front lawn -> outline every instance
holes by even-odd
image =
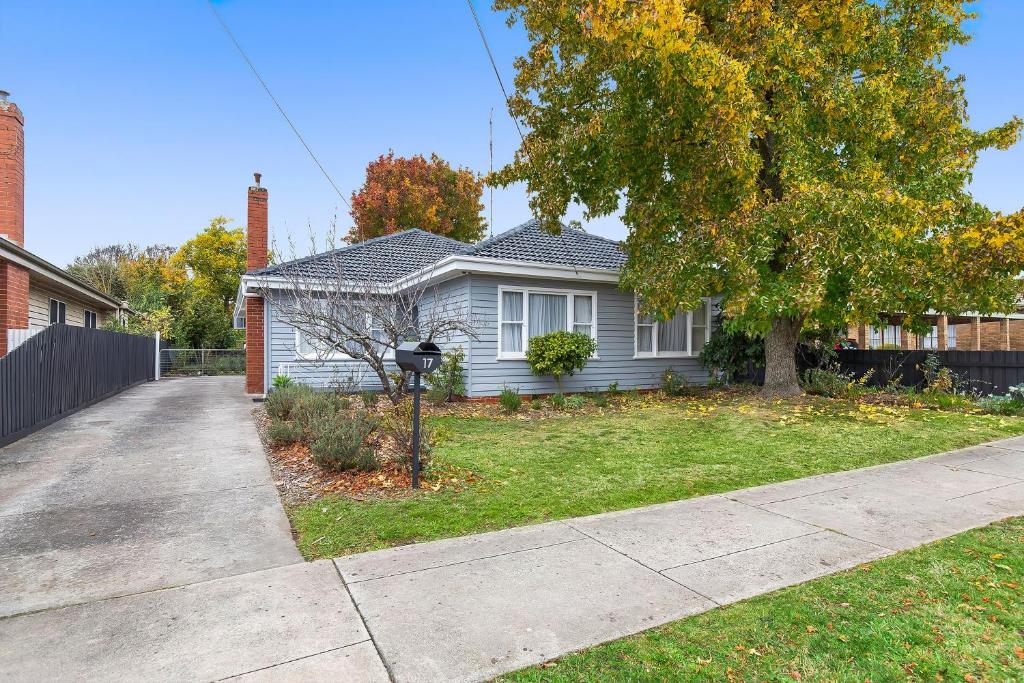
[[[892,681],[1024,681],[1024,586],[1024,518],[1016,518],[975,530],[838,574],[718,609],[507,676],[504,681],[557,682],[611,680],[634,681]]]
[[[764,405],[754,396],[714,394],[700,398],[668,400],[633,399],[620,409],[531,419],[529,409],[517,417],[498,419],[492,411],[483,416],[430,418],[429,422],[445,440],[435,449],[440,471],[473,470],[472,483],[401,498],[326,497],[289,510],[301,550],[307,558],[329,557],[403,544],[663,502],[921,456],[1024,432],[1024,418],[937,411],[911,407],[866,405],[846,400],[811,398]]]

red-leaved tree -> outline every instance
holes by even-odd
[[[482,238],[486,229],[482,203],[483,179],[468,168],[453,169],[449,163],[433,153],[428,161],[421,154],[406,158],[389,153],[368,164],[365,183],[352,195],[351,214],[355,222],[346,239],[352,243],[413,228],[417,228],[465,242],[475,242]]]

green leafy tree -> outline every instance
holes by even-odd
[[[590,335],[580,332],[558,331],[530,338],[526,354],[526,359],[533,373],[539,375],[552,375],[556,380],[558,396],[562,394],[562,376],[572,376],[577,372],[583,370],[589,360],[596,353],[597,343]]]
[[[495,176],[499,184],[526,180],[534,212],[553,227],[572,201],[585,205],[587,218],[624,210],[629,258],[621,283],[639,293],[647,310],[662,318],[697,305],[702,295],[721,294],[725,312],[737,327],[765,339],[767,396],[800,393],[793,352],[802,329],[874,321],[885,311],[903,312],[908,329],[918,329],[927,310],[1010,312],[1022,291],[1017,275],[1024,269],[1024,218],[998,216],[973,200],[966,188],[980,151],[1014,145],[1022,132],[1019,118],[985,132],[968,127],[964,83],[941,63],[943,53],[970,40],[962,24],[973,15],[957,0],[849,0],[841,2],[706,0],[499,0],[494,4],[525,25],[531,43],[528,54],[517,61],[516,93],[509,107],[530,128],[513,163]]]
[[[368,164],[364,185],[352,195],[351,214],[355,224],[347,236],[348,242],[356,242],[413,228],[417,228],[464,242],[477,242],[486,233],[486,223],[482,216],[483,205],[481,201],[484,180],[467,168],[453,169],[448,162],[433,154],[429,160],[420,155],[407,158],[389,153]]]
[[[208,227],[194,237],[183,244],[173,258],[173,262],[187,269],[198,291],[219,301],[225,312],[229,311],[233,305],[241,277],[246,271],[246,237],[243,228],[230,228],[230,220],[221,215],[212,219]]]

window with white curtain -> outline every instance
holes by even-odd
[[[321,333],[313,337],[296,328],[295,333],[295,351],[296,359],[319,361],[352,359],[351,355],[345,351],[345,347],[361,350],[361,346],[354,342],[328,344],[321,339],[325,336]],[[393,349],[384,347],[387,340],[387,334],[381,323],[373,319],[371,315],[367,314],[366,327],[363,333],[368,333],[370,337],[377,342],[376,347],[379,354],[383,349],[385,358],[393,357]]]
[[[948,349],[955,349],[957,346],[957,325],[951,325],[947,327],[947,345]]]
[[[651,315],[642,314],[637,310],[635,316],[635,357],[673,357],[698,355],[710,337],[710,300],[705,300],[703,305],[692,311],[680,311],[671,319],[664,321],[655,320]]]
[[[938,341],[937,326],[933,325],[929,333],[925,335],[920,335],[920,349],[925,350],[934,350],[938,349]]]
[[[573,331],[585,333],[596,339],[596,293],[592,292],[538,288],[511,288],[499,287],[499,344],[498,357],[505,359],[524,358],[530,338],[558,331]]]
[[[868,348],[879,348],[885,346],[894,346],[899,347],[901,344],[902,330],[901,325],[887,325],[882,327],[870,326],[868,333]]]

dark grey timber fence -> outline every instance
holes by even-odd
[[[898,375],[900,384],[909,387],[921,387],[924,383],[923,363],[929,354],[936,354],[942,367],[947,367],[973,390],[985,395],[992,394],[1005,394],[1009,387],[1024,383],[1024,351],[910,351],[888,350],[839,350],[837,356],[843,371],[852,372],[859,378],[870,370],[875,370],[869,383],[873,385],[884,385]]]
[[[0,359],[0,446],[7,444],[80,409],[140,383],[155,379],[155,339],[148,337],[63,325],[53,325],[35,335]]]

